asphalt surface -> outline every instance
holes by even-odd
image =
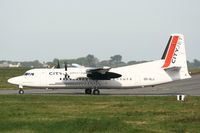
[[[101,95],[141,95],[150,96],[154,95],[158,96],[163,95],[175,95],[182,94],[194,96],[200,96],[200,75],[193,75],[191,79],[182,80],[180,81],[176,81],[171,83],[160,85],[153,87],[148,87],[132,89],[100,89]],[[50,94],[69,95],[85,95],[83,89],[53,89],[55,90],[50,89],[46,90],[47,89],[27,89],[29,90],[25,90],[25,94]],[[18,94],[18,90],[8,90],[4,89],[6,90],[0,90],[0,94]]]

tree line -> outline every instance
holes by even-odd
[[[146,62],[148,61],[133,61],[125,62],[122,60],[122,56],[118,54],[118,55],[111,56],[110,59],[106,60],[100,60],[96,57],[94,55],[88,54],[88,55],[84,57],[80,57],[75,59],[58,59],[56,58],[52,60],[54,61],[44,62],[41,63],[39,60],[29,61],[20,62],[21,65],[21,67],[31,67],[38,68],[47,67],[51,67],[55,66],[59,63],[61,67],[64,67],[64,63],[66,63],[69,65],[73,63],[81,65],[88,67],[99,67],[106,66],[113,67],[117,67],[131,65]],[[188,61],[187,60],[188,66],[191,69],[197,68],[200,68],[200,61],[196,59],[195,58],[192,62]],[[6,62],[8,63],[15,64],[19,63],[19,62],[7,61]],[[5,61],[0,61],[0,64],[5,63]]]
[[[117,67],[129,65],[136,64],[143,62],[147,62],[145,61],[130,61],[126,63],[127,62],[122,61],[122,56],[120,55],[115,55],[110,57],[110,59],[106,60],[102,60],[101,62],[98,58],[93,55],[90,54],[85,57],[81,57],[76,59],[55,59],[51,62],[47,62],[48,65],[53,66],[51,65],[56,65],[58,62],[59,60],[60,64],[66,64],[64,63],[71,64],[73,63],[81,65],[88,67],[101,67],[106,66],[113,67]]]

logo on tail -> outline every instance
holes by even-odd
[[[163,66],[162,67],[162,68],[166,68],[170,66],[171,63],[175,64],[177,59],[178,51],[179,53],[181,43],[178,43],[179,37],[178,35],[174,35],[176,36],[171,36],[168,42],[168,44],[162,57],[162,59],[165,59],[165,62]]]

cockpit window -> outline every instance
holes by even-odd
[[[34,73],[28,73],[28,72],[23,75],[27,76],[34,76]]]

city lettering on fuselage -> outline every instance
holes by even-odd
[[[172,58],[172,63],[174,64],[176,61],[178,54],[179,49],[180,51],[180,47],[181,43],[178,43],[176,48],[174,52],[174,54]]]
[[[63,73],[59,72],[49,72],[49,75],[65,75]]]

